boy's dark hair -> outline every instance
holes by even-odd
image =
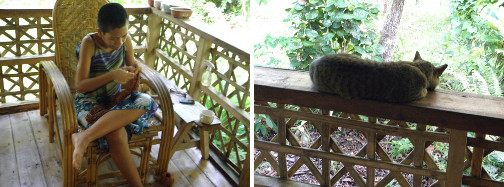
[[[106,33],[114,29],[120,28],[124,26],[128,23],[128,15],[126,11],[123,6],[117,3],[107,3],[101,7],[98,13],[98,28],[104,33]]]

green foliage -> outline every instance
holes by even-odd
[[[277,126],[271,118],[270,116],[263,114],[256,114],[256,119],[254,123],[254,130],[255,132],[260,134],[263,137],[267,137],[270,131],[275,131],[273,132],[278,133],[278,128]]]
[[[448,37],[442,42],[438,42],[440,47],[437,53],[441,62],[450,64],[448,68],[441,77],[441,83],[440,87],[444,89],[488,95],[501,96],[502,92],[500,86],[500,81],[497,74],[499,71],[495,65],[496,59],[487,60],[484,58],[485,50],[483,46],[477,47],[470,49],[456,45],[450,44],[450,38]]]
[[[498,20],[504,19],[504,4],[497,5],[497,0],[480,0],[476,1],[470,0],[451,0],[451,5],[450,9],[451,13],[451,20],[453,35],[454,35],[453,39],[457,41],[462,45],[470,49],[476,47],[482,49],[481,54],[486,61],[491,61],[493,62],[492,66],[498,68],[497,74],[500,79],[502,79],[504,75],[504,53],[503,49],[504,31],[504,23]]]
[[[390,152],[393,158],[397,159],[398,158],[404,158],[414,147],[413,145],[408,138],[402,138],[399,140],[393,140],[389,142],[387,142],[391,144],[391,150]]]
[[[381,61],[380,55],[383,53],[383,47],[375,42],[377,35],[373,29],[374,25],[373,20],[376,20],[380,10],[369,3],[361,1],[326,0],[322,1],[309,1],[302,5],[297,1],[293,3],[293,7],[288,9],[289,14],[284,20],[284,22],[289,22],[293,25],[289,28],[295,32],[293,36],[288,36],[272,37],[268,35],[265,39],[263,44],[255,44],[256,57],[266,54],[260,50],[279,47],[285,50],[291,65],[294,69],[307,70],[311,62],[320,56],[338,52],[355,53],[369,59]],[[276,59],[271,59],[270,64],[278,63]]]
[[[483,166],[491,177],[495,180],[500,180],[500,181],[504,180],[504,153],[499,151],[493,151],[492,153],[485,157],[484,156],[483,162]]]
[[[431,155],[433,156],[435,160],[439,161],[438,167],[439,165],[440,170],[445,171],[446,171],[448,156],[448,152],[449,144],[440,142],[433,142],[435,152],[440,153]]]
[[[213,23],[219,20],[229,20],[237,16],[245,16],[245,19],[248,19],[250,10],[250,0],[203,0],[205,1],[197,0],[184,0],[185,3],[191,6],[195,11],[201,20],[207,23]]]

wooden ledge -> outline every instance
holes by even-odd
[[[18,7],[8,6],[0,8],[0,18],[21,17],[52,17],[53,6],[49,5],[47,6],[34,6],[33,8],[27,7],[20,8]],[[128,15],[145,14],[151,14],[152,12],[150,8],[147,4],[143,5],[137,5],[133,6],[129,5],[125,5],[125,8],[128,14]]]
[[[291,186],[289,187],[319,187],[319,185],[310,184],[301,182],[294,181],[292,180],[282,179],[274,177],[261,175],[255,174],[254,177],[254,186],[259,187],[267,186],[270,187]]]
[[[313,88],[308,72],[304,71],[259,67],[256,66],[254,70],[254,96],[256,101],[266,101],[308,107],[332,110],[344,112],[405,121],[433,125],[446,128],[503,136],[504,136],[504,98],[443,90],[437,90],[428,94],[425,98],[409,104],[399,104],[368,100],[347,99],[331,94],[322,93]]]
[[[208,24],[202,22],[196,21],[190,19],[182,19],[174,18],[171,14],[167,14],[155,8],[150,8],[152,9],[152,13],[158,16],[176,24],[181,26],[202,37],[211,42],[228,49],[234,53],[242,56],[247,59],[251,57],[247,50],[244,47],[236,45],[238,44],[232,44],[233,41],[228,41],[222,37],[212,32],[212,30]],[[233,42],[235,43],[238,41]]]

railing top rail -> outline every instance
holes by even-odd
[[[239,46],[237,42],[231,43],[233,42],[226,41],[223,38],[219,37],[214,33],[212,33],[212,29],[209,28],[207,24],[202,22],[196,21],[179,19],[175,18],[171,15],[166,14],[159,10],[155,8],[151,8],[153,13],[159,16],[185,28],[195,33],[209,41],[230,50],[234,53],[244,57],[244,59],[250,59],[250,53],[246,50],[246,46]],[[243,36],[246,37],[248,36]]]
[[[472,94],[438,89],[434,92],[430,92],[424,99],[407,104],[398,104],[368,100],[345,99],[335,95],[322,93],[313,88],[308,72],[304,71],[259,67],[254,67],[254,99],[257,101],[265,101],[331,110],[372,116],[418,123],[422,123],[442,127],[495,135],[504,136],[504,98]]]
[[[44,16],[48,17],[52,16],[52,10],[53,10],[52,6],[38,6],[34,7],[26,7],[22,8],[6,7],[0,7],[0,18],[21,17],[44,17]],[[128,14],[151,14],[152,10],[147,6],[143,6],[139,5],[137,6],[125,5]]]

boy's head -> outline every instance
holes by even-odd
[[[128,24],[128,16],[126,11],[123,6],[117,3],[108,3],[101,7],[98,13],[98,27],[104,34],[114,29],[121,28],[126,25]]]
[[[105,45],[115,50],[119,49],[126,40],[128,32],[128,16],[123,6],[117,3],[108,3],[101,7],[98,13],[98,35],[102,38]]]

